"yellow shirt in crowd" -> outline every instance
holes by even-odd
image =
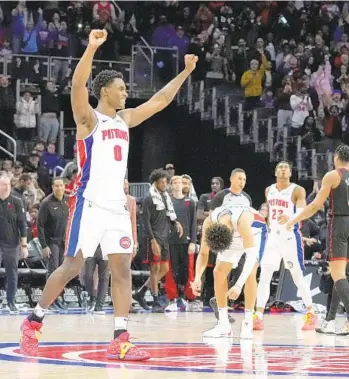
[[[265,55],[262,55],[262,63],[258,71],[254,72],[250,70],[244,72],[241,79],[241,86],[245,89],[244,94],[245,92],[245,97],[250,97],[261,96],[262,94],[262,82],[265,71],[266,70],[267,62]]]

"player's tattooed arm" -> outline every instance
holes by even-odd
[[[89,43],[74,72],[72,80],[71,101],[74,118],[77,125],[77,138],[85,138],[88,133],[93,129],[97,121],[92,108],[89,103],[89,94],[86,85],[92,70],[92,63],[94,55],[98,48],[100,46],[104,43],[107,37],[107,32],[104,30],[92,30],[89,37]]]
[[[155,114],[167,107],[173,100],[184,82],[195,68],[198,60],[197,56],[193,55],[185,55],[185,69],[164,87],[154,95],[145,103],[136,108],[132,108],[121,111],[118,113],[123,119],[129,127],[134,127],[140,124]]]
[[[334,170],[326,174],[323,179],[321,187],[314,200],[308,205],[294,218],[287,223],[287,227],[289,230],[292,226],[301,221],[309,218],[315,214],[323,205],[328,198],[332,189],[337,187],[339,184],[341,179],[337,171]]]

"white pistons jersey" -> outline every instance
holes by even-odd
[[[292,197],[294,190],[297,186],[297,185],[291,182],[290,186],[283,190],[278,190],[275,184],[271,185],[268,192],[267,197],[267,201],[269,209],[269,227],[271,233],[281,234],[287,233],[285,225],[280,225],[278,222],[278,217],[282,215],[287,215],[292,219],[296,211],[295,205],[292,200]],[[297,229],[298,225],[294,227]]]
[[[97,119],[97,125],[91,134],[83,140],[77,140],[77,152],[78,174],[76,181],[75,193],[82,195],[85,199],[102,208],[113,210],[123,210],[126,203],[126,197],[124,191],[124,182],[127,166],[129,147],[129,129],[127,125],[120,116],[117,115],[113,118],[95,111]]]

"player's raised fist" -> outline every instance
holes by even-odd
[[[195,69],[197,61],[198,61],[198,57],[196,55],[188,54],[184,56],[185,63],[185,67],[187,71],[191,72]]]
[[[103,44],[106,41],[107,37],[108,34],[106,30],[93,30],[90,32],[89,39],[89,44],[94,47],[97,48]]]

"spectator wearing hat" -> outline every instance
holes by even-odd
[[[185,34],[183,27],[180,25],[176,27],[176,35],[173,36],[169,38],[168,43],[168,47],[178,47],[179,63],[179,71],[182,71],[184,68],[184,57],[187,52],[189,44],[189,39]]]

